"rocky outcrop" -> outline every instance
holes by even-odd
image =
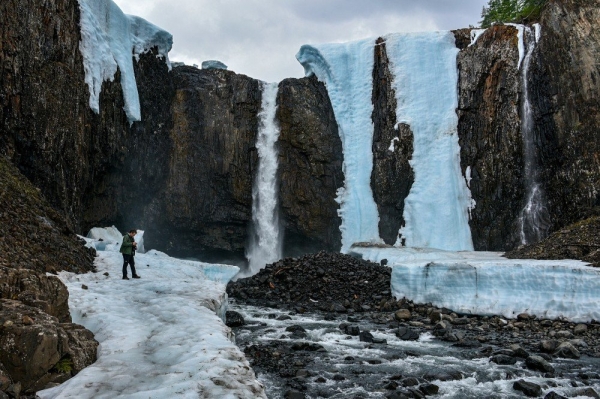
[[[524,206],[523,157],[523,142],[520,130],[519,104],[521,87],[518,66],[519,57],[517,31],[513,26],[493,26],[480,36],[474,45],[462,48],[457,58],[459,77],[458,133],[461,150],[461,166],[464,176],[470,175],[469,189],[476,204],[471,213],[470,225],[475,250],[504,250],[512,248],[518,243],[518,214]],[[471,43],[464,38],[469,36],[469,30],[456,31],[457,43]]]
[[[557,230],[579,220],[600,214],[600,139],[598,133],[600,122],[600,65],[597,58],[600,53],[600,33],[596,27],[600,18],[600,0],[550,0],[541,17],[542,35],[539,45],[539,53],[533,66],[536,78],[534,94],[536,107],[540,110],[537,122],[541,126],[537,134],[543,167],[549,208],[553,223],[552,230]]]
[[[149,231],[144,241],[148,247],[163,250],[177,256],[204,256],[204,260],[229,257],[243,258],[251,219],[253,178],[257,163],[257,156],[255,146],[258,129],[257,115],[261,106],[261,90],[259,81],[224,70],[201,70],[191,67],[182,66],[174,69],[172,74],[175,90],[170,107],[172,126],[168,132],[167,174],[164,182],[146,209],[142,225]]]
[[[98,344],[94,339],[92,333],[81,326],[70,323],[60,323],[57,318],[38,309],[13,300],[0,299],[0,357],[0,361],[12,383],[11,385],[21,387],[24,393],[31,393],[43,388],[52,383],[63,382],[94,362],[96,358],[96,352]]]
[[[391,74],[384,40],[380,37],[376,43],[374,54],[373,85],[372,101],[374,106],[372,117],[374,128],[372,149],[373,153],[373,169],[371,177],[371,186],[379,214],[379,233],[385,243],[391,245],[395,244],[398,238],[398,232],[404,225],[404,202],[409,193],[414,181],[414,172],[408,161],[412,158],[414,140],[412,131],[409,126],[403,123],[396,126],[396,110],[397,104],[392,82],[393,78]]]
[[[299,79],[286,79],[279,84],[277,118],[280,124],[279,151],[279,195],[284,233],[284,253],[289,256],[313,252],[323,249],[334,251],[339,250],[341,246],[340,218],[337,213],[340,205],[335,201],[337,189],[345,183],[342,168],[343,156],[342,147],[332,107],[325,86],[314,77]]]
[[[68,227],[62,215],[55,211],[45,199],[38,188],[34,187],[6,158],[0,155],[0,267],[26,269],[43,273],[50,272],[55,273],[62,270],[73,272],[85,272],[93,270],[93,262],[95,251],[85,248],[82,243]]]
[[[568,226],[552,234],[547,238],[538,243],[520,247],[514,250],[505,253],[505,257],[516,259],[578,259],[591,264],[596,267],[600,267],[600,236],[598,233],[600,230],[600,217],[592,217]]]

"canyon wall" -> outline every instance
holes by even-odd
[[[255,145],[261,96],[260,81],[231,72],[179,66],[170,71],[154,50],[134,62],[143,119],[130,125],[123,109],[124,103],[118,72],[113,81],[103,82],[99,115],[91,111],[79,45],[79,9],[75,0],[51,0],[45,6],[8,0],[1,4],[0,93],[0,149],[65,218],[69,230],[84,234],[90,227],[115,224],[121,231],[134,227],[147,229],[147,245],[180,256],[203,256],[208,260],[243,260],[251,221],[252,187],[258,160]],[[529,83],[534,112],[536,145],[541,169],[541,181],[551,219],[551,231],[598,212],[598,143],[594,128],[598,123],[598,35],[592,27],[598,16],[598,1],[550,1],[541,18],[542,36],[532,58]],[[520,245],[518,219],[525,202],[520,106],[523,98],[516,27],[496,25],[485,32],[471,46],[470,29],[456,31],[459,104],[458,108],[461,167],[475,202],[470,223],[475,249],[506,250]],[[325,86],[314,78],[286,79],[279,86],[277,119],[281,128],[279,143],[280,211],[284,234],[284,254],[295,254],[322,249],[338,250],[340,243],[337,190],[343,186],[342,153],[336,123]],[[403,206],[415,178],[410,163],[414,143],[410,126],[396,123],[396,103],[384,39],[374,46],[373,95],[373,167],[371,185],[380,216],[380,237],[390,245],[396,241],[398,229],[403,226]],[[389,152],[391,140],[400,137]]]

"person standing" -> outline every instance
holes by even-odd
[[[137,247],[137,243],[135,242],[134,237],[137,233],[137,230],[133,229],[123,237],[123,241],[120,250],[123,256],[123,262],[122,272],[123,276],[122,279],[129,280],[127,272],[127,268],[128,264],[130,265],[132,274],[132,278],[141,278],[136,272],[134,258]]]

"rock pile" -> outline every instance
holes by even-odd
[[[392,311],[400,308],[400,304],[392,297],[390,289],[391,268],[342,254],[322,252],[306,255],[300,258],[287,258],[267,266],[257,274],[249,278],[228,283],[227,292],[230,297],[239,299],[250,304],[289,308],[301,313],[308,311],[319,311],[341,313],[348,313],[374,311]]]
[[[535,244],[520,247],[505,254],[506,258],[519,259],[578,259],[591,264],[596,267],[600,267],[600,217],[593,217],[571,225],[552,234],[544,240]]]

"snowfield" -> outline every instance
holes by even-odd
[[[141,279],[121,280],[122,255],[117,251],[121,242],[114,242],[116,232],[112,229],[94,229],[94,236],[105,240],[87,239],[88,245],[106,249],[99,252],[95,262],[98,272],[79,275],[63,272],[59,277],[67,285],[70,295],[69,304],[73,320],[91,330],[100,343],[97,362],[87,368],[60,386],[38,392],[40,399],[61,398],[94,399],[119,397],[153,399],[176,398],[265,398],[263,387],[257,380],[244,355],[233,342],[233,333],[223,322],[227,301],[225,290],[226,284],[240,269],[233,266],[209,264],[175,259],[156,251],[135,255],[136,267]]]

